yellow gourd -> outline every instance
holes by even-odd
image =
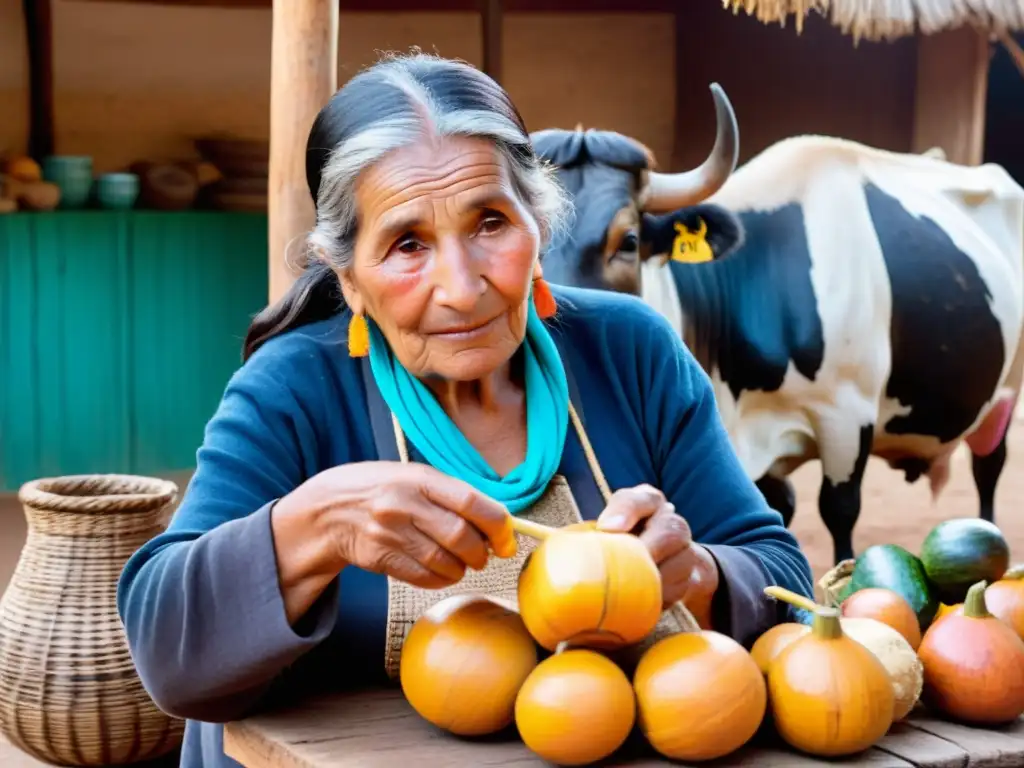
[[[811,630],[785,647],[769,665],[768,688],[772,717],[779,735],[794,748],[816,756],[833,757],[855,754],[870,747],[883,737],[893,722],[895,698],[892,680],[884,665],[870,650],[844,633],[837,608],[816,606]]]
[[[844,633],[864,646],[880,660],[891,678],[895,700],[893,721],[902,721],[913,709],[922,695],[924,676],[923,664],[914,650],[903,635],[891,626],[876,619],[843,616],[840,621]],[[788,623],[778,625],[762,635],[752,649],[752,654],[763,670],[767,670],[772,660],[793,640],[808,633],[811,628],[800,624]],[[778,587],[768,587],[765,593],[805,609],[813,613],[817,606],[810,600]],[[773,638],[772,634],[778,632],[778,636]]]
[[[418,714],[436,726],[462,736],[474,736],[496,732],[512,723],[516,697],[524,680],[537,665],[537,648],[518,614],[488,597],[477,595],[458,595],[441,600],[422,615],[412,627],[403,645],[400,663],[400,683],[406,699]]]
[[[662,755],[672,760],[689,761],[711,760],[730,754],[740,748],[757,732],[766,712],[767,692],[764,676],[748,652],[733,639],[712,630],[672,635],[655,643],[641,658],[634,676],[634,688],[637,696],[640,727],[650,744]]]
[[[553,652],[560,643],[610,650],[640,642],[653,630],[662,612],[661,576],[657,567],[643,542],[636,535],[598,531],[594,523],[590,522],[538,534],[544,538],[528,557],[521,571],[518,584],[518,604],[525,625],[540,645]]]
[[[636,700],[632,686],[623,671],[608,658],[592,650],[576,648],[562,651],[542,661],[526,679],[515,702],[515,721],[524,744],[544,760],[560,765],[582,765],[605,759],[624,743],[636,721]]]
[[[751,656],[763,674],[767,675],[770,664],[785,647],[808,632],[810,627],[793,622],[788,622],[775,625],[757,638],[751,649]]]

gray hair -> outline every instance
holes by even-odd
[[[357,214],[354,195],[358,176],[389,153],[422,140],[425,135],[474,137],[491,141],[509,170],[515,193],[538,222],[544,248],[553,236],[564,231],[572,211],[570,199],[551,168],[534,154],[528,132],[506,93],[492,79],[465,63],[418,52],[407,56],[390,55],[358,75],[337,95],[352,87],[351,97],[335,111],[323,110],[310,136],[311,148],[318,133],[339,135],[340,140],[324,152],[315,193],[317,221],[307,240],[310,248],[335,269],[344,269],[351,265],[356,234]],[[341,127],[329,124],[337,111],[348,109]]]

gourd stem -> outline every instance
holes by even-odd
[[[764,587],[764,593],[769,596],[812,613],[816,612],[819,607],[815,602],[803,596],[781,587],[773,586]]]
[[[512,516],[512,527],[514,531],[528,537],[539,540],[543,540],[547,538],[557,529],[547,526],[522,518]]]
[[[991,616],[985,601],[985,590],[988,582],[982,581],[973,585],[968,591],[964,601],[964,615],[971,618],[986,618]]]
[[[823,639],[836,639],[843,636],[839,610],[833,607],[820,606],[815,610],[812,628],[812,633],[817,637]]]

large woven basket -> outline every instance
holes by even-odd
[[[184,723],[161,712],[146,693],[136,673],[116,607],[116,584],[125,562],[140,546],[162,530],[179,489],[171,481],[124,475],[82,475],[39,480],[25,484],[18,493],[28,522],[28,537],[7,590],[0,601],[0,729],[11,743],[37,758],[58,765],[91,766],[122,765],[157,758],[180,746]]]

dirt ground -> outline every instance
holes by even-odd
[[[940,520],[956,517],[977,515],[978,501],[971,474],[969,456],[962,450],[953,459],[950,481],[934,504],[925,478],[910,486],[905,482],[902,474],[891,470],[882,462],[872,459],[866,473],[861,514],[855,532],[854,549],[859,552],[871,544],[888,542],[899,544],[916,553],[925,535]],[[1014,561],[1024,561],[1024,419],[1018,418],[1012,425],[1008,449],[1008,461],[997,489],[996,522],[1008,538]],[[798,507],[792,527],[808,556],[817,579],[832,566],[832,540],[818,515],[817,500],[821,474],[819,466],[815,461],[792,475],[798,498]],[[21,509],[13,496],[0,496],[0,591],[5,587],[23,543],[25,533]],[[184,489],[187,475],[172,477]]]
[[[857,553],[875,543],[896,543],[915,553],[932,526],[945,519],[960,517],[977,517],[978,499],[972,476],[969,453],[960,449],[953,458],[949,483],[934,503],[926,477],[912,485],[905,483],[902,473],[891,470],[883,462],[873,459],[869,462],[862,492],[862,510],[855,530],[854,547]],[[1024,420],[1018,417],[1011,426],[1007,462],[997,487],[995,521],[1009,541],[1013,561],[1024,561],[1024,516],[1020,513],[1024,504]],[[815,462],[800,469],[792,476],[798,499],[798,508],[791,527],[798,538],[818,578],[832,566],[832,544],[830,535],[818,515],[817,498],[821,477],[819,464]]]

